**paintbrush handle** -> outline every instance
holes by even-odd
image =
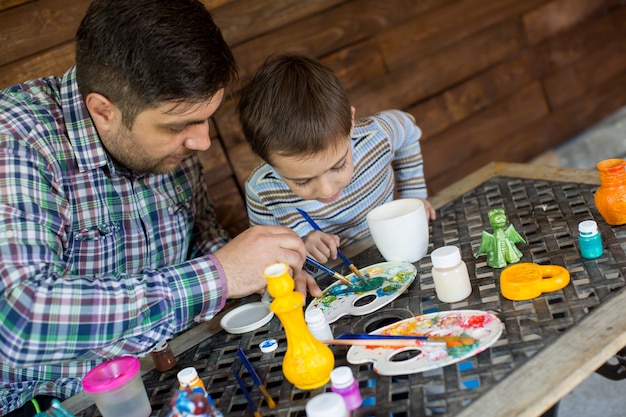
[[[400,335],[392,335],[370,334],[356,333],[354,334],[342,334],[336,337],[338,339],[343,339],[352,340],[356,339],[369,340],[395,340],[399,339],[412,340],[420,340],[425,341],[429,340],[429,336],[422,336]]]
[[[306,258],[306,263],[344,282],[347,284],[351,284],[351,281],[349,279],[323,264],[308,256]]]
[[[276,404],[264,385],[262,384],[263,385],[259,385],[259,389],[262,394],[264,397],[267,403],[269,408],[272,409],[276,407]]]
[[[409,339],[396,339],[392,340],[388,339],[335,339],[331,340],[322,340],[321,342],[325,344],[341,345],[364,346],[389,346],[396,347],[425,346],[432,345],[441,346],[446,344],[442,342],[433,342]]]
[[[247,401],[248,405],[248,407],[252,413],[256,416],[260,417],[261,416],[245,385],[245,384],[239,375],[235,370],[233,370],[233,374],[245,397]]]
[[[276,405],[273,399],[270,395],[257,373],[242,349],[239,347],[237,352],[242,362],[248,371],[253,380],[254,384],[259,387],[259,389],[263,395],[270,409],[275,407]]]
[[[346,266],[348,266],[357,277],[361,278],[363,277],[359,270],[354,265],[341,251],[338,247],[337,249],[337,254],[338,256]],[[321,228],[317,224],[304,210],[298,208],[297,210],[302,216],[309,224],[314,230],[323,232]]]

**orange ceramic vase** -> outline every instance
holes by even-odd
[[[283,361],[282,368],[285,378],[299,389],[309,390],[323,386],[330,381],[330,374],[334,367],[334,356],[330,348],[319,341],[311,334],[304,319],[303,306],[304,296],[300,293],[294,291],[294,281],[290,274],[288,265],[284,263],[277,263],[266,268],[263,274],[268,282],[268,291],[274,298],[269,308],[278,316],[283,325],[287,340],[287,349]]]
[[[619,225],[626,224],[626,161],[615,158],[602,161],[597,164],[597,168],[600,178],[600,186],[594,196],[595,206],[608,225]]]

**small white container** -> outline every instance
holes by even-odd
[[[308,401],[305,407],[306,417],[349,417],[350,413],[342,396],[333,392],[325,392],[314,397]]]
[[[433,265],[432,272],[436,293],[440,301],[450,303],[460,301],[468,297],[472,291],[469,275],[466,264],[461,258],[460,249],[454,246],[444,246],[434,250],[431,254],[431,260]]]
[[[334,339],[333,333],[331,328],[324,315],[323,311],[319,308],[312,308],[305,312],[305,319],[308,328],[312,335],[318,340],[330,340]]]

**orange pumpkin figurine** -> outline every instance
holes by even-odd
[[[600,186],[595,193],[594,198],[595,204],[597,209],[608,225],[619,225],[626,224],[626,161],[616,158],[601,161],[596,165],[600,178]]]

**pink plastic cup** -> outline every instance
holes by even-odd
[[[139,372],[140,364],[137,358],[129,356],[124,356],[99,364],[86,374],[82,382],[83,388],[92,398],[103,417],[149,417],[152,411],[144,385]]]

